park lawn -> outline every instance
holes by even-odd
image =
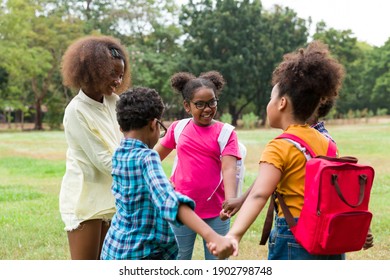
[[[70,258],[68,250],[67,237],[63,227],[58,208],[58,196],[62,177],[65,170],[65,159],[66,145],[63,131],[45,132],[11,132],[1,131],[0,137],[0,226],[2,234],[0,236],[0,260],[61,260]],[[372,165],[376,172],[371,198],[370,207],[374,215],[372,225],[375,241],[375,246],[369,250],[347,253],[347,259],[366,260],[385,260],[390,258],[390,216],[390,207],[388,202],[390,198],[390,166],[389,162],[390,148],[390,123],[372,123],[370,124],[333,125],[327,126],[331,134],[336,140],[340,151],[342,155],[352,155],[358,157],[360,163]],[[259,157],[262,150],[268,141],[282,131],[272,129],[258,129],[254,130],[238,130],[239,139],[247,146],[248,154],[245,162],[246,170],[245,189],[251,184],[256,177]],[[265,259],[267,255],[267,247],[258,245],[264,218],[264,210],[248,231],[241,242],[239,256],[231,259],[242,259],[246,260]],[[203,259],[203,246],[199,237],[194,252],[193,259]],[[170,174],[174,153],[164,161],[163,166],[166,173]]]

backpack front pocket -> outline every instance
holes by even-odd
[[[348,252],[361,250],[365,242],[371,221],[372,217],[372,213],[365,211],[357,211],[353,212],[348,212],[330,215],[328,216],[328,220],[322,234],[321,247],[331,254],[338,254]]]

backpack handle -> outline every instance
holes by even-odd
[[[339,186],[337,179],[338,179],[338,175],[336,174],[332,174],[331,180],[332,182],[332,184],[335,188],[338,195],[343,202],[349,206],[353,208],[360,206],[363,201],[364,197],[364,194],[365,186],[367,182],[367,176],[364,174],[360,174],[359,177],[359,182],[360,188],[359,199],[358,203],[354,205],[349,203],[344,197]]]
[[[320,158],[325,159],[329,161],[344,163],[349,163],[356,164],[358,161],[359,160],[355,157],[349,156],[339,157],[339,158],[324,156],[316,156],[316,158]]]

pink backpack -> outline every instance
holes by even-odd
[[[374,177],[374,171],[372,167],[358,164],[355,157],[346,157],[336,158],[336,145],[330,140],[327,156],[316,156],[312,149],[300,138],[291,134],[284,133],[277,137],[291,142],[304,153],[307,160],[305,179],[304,204],[298,222],[296,222],[280,194],[275,191],[271,200],[260,244],[264,245],[268,237],[273,218],[274,200],[278,199],[287,222],[297,242],[311,254],[322,255],[329,255],[361,250],[365,242],[372,218],[372,214],[368,208],[371,190]]]

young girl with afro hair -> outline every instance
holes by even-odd
[[[77,94],[66,107],[63,122],[66,139],[68,146],[66,157],[66,170],[62,182],[59,200],[60,213],[67,232],[70,250],[71,259],[99,259],[102,245],[112,217],[115,212],[114,198],[111,192],[112,179],[111,174],[111,161],[113,153],[121,141],[121,133],[116,118],[115,107],[118,95],[130,86],[130,70],[127,52],[117,39],[107,36],[88,36],[79,39],[69,46],[62,59],[62,68],[63,84],[68,87],[77,90]]]
[[[326,155],[330,140],[318,131],[310,126],[307,122],[322,102],[333,99],[339,93],[344,75],[344,70],[341,64],[331,56],[326,45],[318,41],[314,41],[306,47],[285,55],[283,60],[274,71],[272,82],[274,86],[272,90],[270,100],[267,106],[267,113],[269,121],[271,127],[281,129],[285,133],[296,135],[310,145],[316,155]],[[260,158],[258,175],[247,198],[244,202],[228,235],[238,243],[260,213],[274,191],[278,191],[283,197],[294,218],[299,219],[304,199],[304,184],[306,160],[302,152],[295,147],[292,143],[284,139],[273,139],[266,146]],[[333,255],[311,255],[297,242],[289,228],[277,199],[276,204],[278,211],[268,242],[269,250],[267,259],[330,259],[337,260],[345,258],[345,254]],[[218,258],[226,258],[231,252],[220,253]],[[219,244],[209,244],[209,248],[212,252]]]

